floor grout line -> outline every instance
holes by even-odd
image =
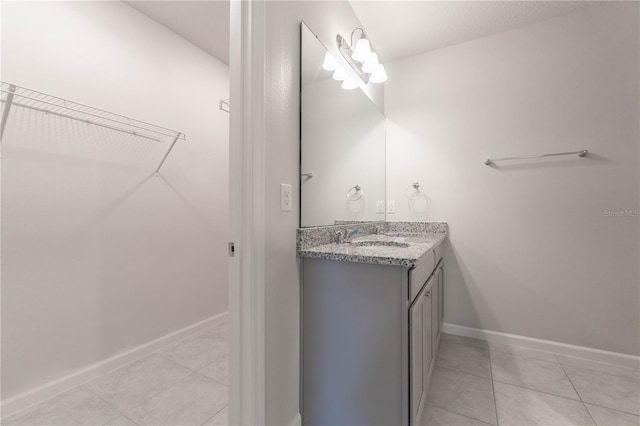
[[[467,414],[458,413],[454,411],[449,408],[445,408],[429,402],[427,400],[426,404],[443,410],[452,413],[484,423],[490,425],[494,426],[498,426],[497,411],[496,412],[496,424],[494,425],[485,421],[471,416]],[[438,352],[436,355],[436,363],[434,366],[434,371],[436,367],[450,371],[460,374],[467,375],[476,378],[486,380],[491,382],[493,390],[493,383],[492,379],[475,375],[446,367],[438,366],[437,361],[440,350],[441,347],[439,345]],[[469,346],[474,347],[480,349],[484,349],[476,346],[466,345],[462,346]],[[494,410],[495,408],[495,393],[494,395]],[[489,358],[489,365],[491,369],[491,367]]]
[[[595,426],[598,426],[598,424],[595,420],[595,419],[588,408],[584,402],[583,400],[582,403],[582,404],[584,408],[587,412],[592,421]]]
[[[484,342],[487,344],[486,347],[482,346],[474,345],[469,343],[465,343],[465,341],[464,340],[460,341],[446,340],[446,337],[443,341],[450,343],[474,347],[481,349],[489,350],[489,346],[488,342],[479,339],[475,339],[482,342]],[[450,336],[463,337],[465,336],[460,336],[448,334],[446,333],[442,333],[442,336],[446,334]],[[472,339],[474,338],[470,338],[468,339]]]
[[[634,380],[637,378],[623,374],[616,374],[595,369],[583,366],[575,366],[562,362],[558,354],[554,352],[540,351],[523,347],[522,349],[545,353],[551,355],[555,359],[541,359],[532,357],[522,354],[482,347],[477,345],[469,344],[463,341],[451,341],[443,340],[443,341],[457,345],[472,347],[487,350],[489,358],[492,387],[496,414],[496,420],[499,425],[499,421],[497,410],[497,399],[495,393],[495,383],[504,384],[532,392],[536,392],[545,395],[579,403],[586,411],[593,425],[598,425],[587,404],[582,398],[571,378],[565,368],[576,368],[594,372],[600,374],[613,377],[619,377]],[[577,398],[554,394],[543,390],[533,389],[524,385],[510,383],[500,380],[495,379],[491,363],[491,358],[492,352],[505,354],[509,356],[525,359],[550,365],[556,365],[560,367],[564,375],[571,385]],[[480,379],[488,380],[484,377],[457,369],[440,365],[436,362],[436,367],[445,370]],[[638,414],[613,408],[590,402],[590,405],[625,415],[629,415],[635,418],[640,418]],[[486,423],[486,421],[480,420],[466,414],[459,413],[448,408],[442,407],[429,401],[427,405],[435,407],[444,411]],[[606,365],[618,366],[613,364],[603,363],[599,363]],[[633,371],[635,370],[627,368],[627,370]]]
[[[574,390],[580,401],[584,403],[584,401],[581,396],[574,384],[569,375],[564,368],[564,366],[560,365],[561,368],[565,376],[568,380],[572,386]]]
[[[584,402],[585,406],[588,404],[611,411],[613,411],[617,413],[629,415],[640,418],[640,415],[624,411],[618,410],[620,409],[615,409],[597,404],[589,402]]]
[[[450,413],[456,414],[464,417],[479,421],[480,422],[494,426],[498,426],[495,424],[489,423],[483,420],[481,420],[475,417],[473,417],[467,414],[463,414],[452,410],[452,409],[443,407],[433,403],[426,403],[426,405],[428,405],[441,409]]]
[[[575,399],[560,395],[555,394],[537,389],[529,388],[525,386],[506,382],[501,380],[493,380],[497,383],[503,384],[516,387],[530,391],[536,392],[544,394],[577,402],[583,402],[579,399]]]
[[[593,416],[588,408],[585,403],[570,377],[569,375],[562,364],[560,364],[560,366],[563,372],[568,380],[571,384],[575,392],[578,396],[584,408],[588,414],[593,423],[593,424],[597,426],[597,423],[593,417]],[[559,359],[557,356],[555,357]]]
[[[228,407],[228,403],[227,405],[223,406],[220,410],[216,411],[212,416],[208,418],[203,422],[201,426],[205,425],[208,422],[218,415],[221,412]],[[228,421],[227,422],[228,424]]]
[[[207,363],[203,365],[197,369],[193,369],[189,367],[185,366],[185,368],[187,368],[195,372],[199,372],[206,367],[224,358],[228,358],[228,355],[222,355],[218,357],[213,359],[212,361]]]
[[[496,353],[495,352],[509,356],[516,357],[522,359],[523,359],[551,364],[556,365],[560,365],[560,363],[554,361],[544,360],[523,355],[510,352],[491,350],[488,351]]]
[[[491,369],[491,373],[492,377],[491,379],[448,367],[442,366],[436,364],[436,367],[461,374],[469,376],[494,382],[508,385],[531,391],[536,392],[542,393],[548,395],[557,397],[573,401],[582,402],[581,399],[575,399],[560,395],[555,394],[537,389],[535,389],[521,385],[507,382],[502,380],[498,380],[493,377],[492,368]],[[608,408],[607,406],[602,408]],[[579,394],[576,392],[580,398]],[[592,405],[597,405],[596,403]],[[620,411],[619,409],[615,411]]]
[[[499,426],[500,423],[497,408],[497,401],[495,391],[494,380],[494,376],[492,370],[491,355],[491,351],[489,350],[488,352],[490,373],[491,377],[491,384],[493,395],[494,403],[494,407],[497,425]]]
[[[109,420],[102,425],[105,425],[121,416],[126,418],[131,421],[135,424],[137,425],[137,422],[134,421],[128,416],[119,409],[112,404],[107,401],[100,395],[96,393],[87,386],[86,389],[87,391],[101,400],[110,407],[114,409],[115,411],[119,413],[119,415]]]
[[[165,354],[161,353],[162,350],[175,347],[180,342],[186,341],[192,337],[205,333],[207,331],[201,331],[186,337],[175,344],[169,345],[154,352],[136,361],[140,361],[153,356],[158,356],[176,366],[178,366],[190,371],[190,373],[177,380],[164,385],[148,395],[144,397],[140,403],[133,406],[131,410],[142,405],[147,402],[152,398],[169,389],[190,376],[198,372],[186,366],[185,366],[174,360]],[[137,424],[138,424],[125,413],[105,400],[105,402],[120,412],[127,418]],[[99,397],[104,400],[100,395],[96,394]],[[111,371],[113,372],[119,370],[119,369]],[[122,369],[127,366],[123,366]],[[97,380],[104,376],[96,379]],[[92,391],[92,393],[96,393]]]
[[[565,370],[565,365],[561,364],[561,368],[569,381],[573,387],[576,393],[585,407],[593,421],[597,425],[586,404],[579,392],[575,386],[569,375]],[[567,365],[566,367],[575,368],[586,370],[593,371],[597,373],[606,375],[614,377],[618,377],[629,378],[624,376],[619,376],[595,370],[591,370],[587,368],[578,367]],[[589,404],[610,410],[622,413],[633,415],[639,417],[639,415],[604,406],[588,402]]]
[[[584,366],[579,366],[573,365],[559,361],[559,364],[563,367],[575,368],[589,371],[610,376],[626,378],[632,380],[640,381],[640,377],[636,377],[629,374],[616,374],[599,370],[592,368]],[[617,366],[612,364],[600,363],[601,364],[612,366],[616,368],[624,369],[624,367]],[[630,369],[626,369],[632,372],[636,370]],[[592,362],[596,362],[598,361],[585,360]]]
[[[469,416],[469,415],[456,412],[448,408],[444,408],[427,402],[426,405],[429,406],[454,414],[470,419],[489,425],[493,426],[497,426],[482,420]]]
[[[489,381],[493,380],[491,379],[493,378],[489,378],[475,374],[470,373],[453,368],[440,365],[438,365],[437,360],[436,358],[436,362],[435,367],[444,369],[458,373],[468,375],[477,378],[483,379]]]
[[[205,375],[200,372],[197,372],[197,371],[193,373],[196,374],[207,379],[212,381],[216,383],[224,386],[228,388],[228,384],[223,383],[217,380]]]
[[[468,344],[466,344],[462,342],[458,342],[452,341],[442,340],[440,343],[452,344],[455,345],[468,347],[475,348],[479,350],[489,351],[489,347],[485,348]]]

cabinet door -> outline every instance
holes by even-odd
[[[444,262],[441,262],[439,269],[440,272],[439,277],[439,316],[438,321],[439,325],[439,329],[441,329],[444,313],[444,272],[445,274],[444,267]]]
[[[410,321],[410,390],[411,388],[410,402],[411,424],[416,426],[419,412],[424,395],[424,377],[425,373],[424,368],[424,329],[423,324],[425,301],[423,289],[414,302],[410,309],[409,315]]]
[[[423,313],[423,338],[424,344],[423,367],[423,385],[425,393],[428,391],[429,372],[430,368],[435,355],[432,337],[434,328],[432,320],[433,310],[432,306],[433,292],[435,280],[433,275],[426,284],[423,298],[424,302]]]
[[[432,294],[430,302],[431,302],[432,310],[431,323],[432,331],[431,335],[433,355],[435,358],[437,355],[437,347],[439,331],[439,321],[440,313],[439,315],[440,281],[440,270],[441,269],[437,268],[434,273],[434,280]]]

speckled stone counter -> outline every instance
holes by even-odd
[[[302,228],[298,230],[297,250],[300,257],[315,258],[351,262],[402,266],[410,268],[416,266],[420,259],[444,241],[448,232],[448,224],[441,222],[370,222],[368,223],[339,225],[309,228]],[[336,239],[336,232],[346,233],[349,229],[355,229],[359,232],[347,243],[337,244]]]

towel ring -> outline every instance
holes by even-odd
[[[410,200],[416,200],[424,196],[425,194],[424,189],[420,186],[419,182],[415,182],[409,185],[408,185],[405,191],[405,193],[406,197]],[[419,195],[410,196],[409,193],[410,188],[414,188],[412,189]]]
[[[348,190],[346,195],[348,200],[351,201],[357,201],[361,199],[364,193],[360,185],[355,185]]]

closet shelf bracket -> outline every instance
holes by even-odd
[[[4,106],[2,112],[1,122],[0,127],[0,141],[4,133],[5,128],[9,112],[13,103],[14,94],[16,89],[16,85],[9,85],[9,89],[6,97],[4,100]]]
[[[181,133],[178,133],[170,145],[169,149],[168,149],[160,163],[155,171],[156,174],[158,174],[160,170],[176,143],[180,138]]]

